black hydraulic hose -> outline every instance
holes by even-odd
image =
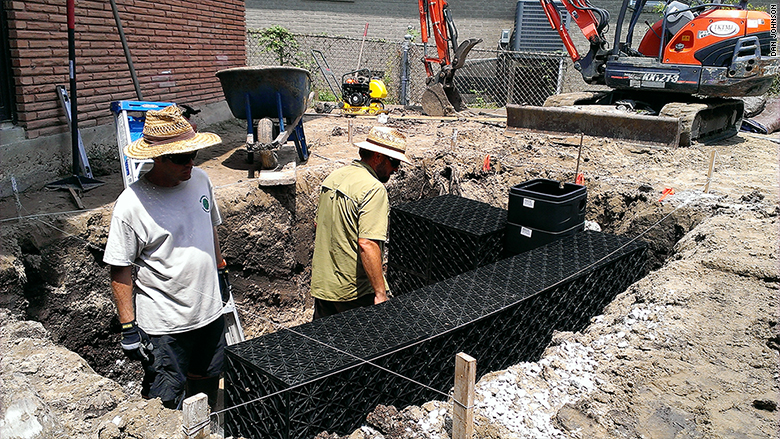
[[[644,22],[648,27],[651,32],[660,40],[661,38],[661,36],[653,29],[651,24],[646,20]]]
[[[606,9],[593,7],[585,0],[583,1],[588,7],[583,7],[579,6],[573,2],[568,3],[575,9],[583,11],[589,11],[593,12],[599,16],[597,26],[597,32],[601,35],[603,30],[608,24],[610,17],[609,13]]]
[[[612,53],[615,57],[619,55],[620,45],[620,38],[622,30],[622,27],[628,5],[629,0],[624,0],[621,6],[615,30],[615,36],[614,45],[612,49]]]
[[[458,46],[457,43],[458,37],[458,33],[448,8],[446,5],[443,9],[443,15],[445,19],[449,33],[452,49],[454,55],[457,51]]]
[[[627,30],[625,43],[628,48],[632,47],[633,39],[633,34],[636,24],[638,23],[639,17],[645,5],[647,0],[636,0],[634,6],[634,10]]]

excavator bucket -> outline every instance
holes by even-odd
[[[680,142],[681,125],[679,118],[633,114],[613,109],[607,109],[603,106],[567,107],[543,107],[508,104],[506,108],[507,114],[507,133],[512,133],[524,130],[530,130],[566,134],[584,134],[590,136],[604,137],[666,147],[678,147]]]
[[[443,73],[438,76],[439,81],[429,86],[423,94],[421,98],[421,105],[425,114],[431,116],[448,116],[467,109],[460,94],[457,90],[453,82],[454,75],[465,63],[468,54],[474,46],[482,41],[482,39],[468,39],[460,44],[454,53],[453,64],[445,69]]]
[[[453,94],[457,95],[458,106],[462,106],[462,101],[458,93],[454,88],[450,90],[449,95],[445,91],[444,87],[439,83],[435,83],[426,89],[421,98],[421,104],[424,114],[431,116],[447,116],[454,115],[457,110],[450,100],[450,95]]]

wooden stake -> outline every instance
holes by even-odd
[[[82,202],[81,198],[75,189],[69,187],[68,189],[77,207],[77,208],[82,210],[85,208]]]
[[[705,185],[704,192],[707,193],[709,192],[709,188],[712,175],[714,168],[714,163],[716,152],[713,148],[710,155],[709,168],[707,176],[707,180]]]
[[[474,397],[475,393],[476,361],[473,357],[461,352],[456,355],[453,410],[452,439],[471,439],[474,432],[474,417],[473,413]]]
[[[184,436],[188,439],[196,439],[207,438],[210,434],[209,411],[207,394],[203,393],[199,393],[184,400],[182,406],[183,430]]]
[[[457,142],[458,131],[457,128],[455,128],[452,133],[451,140],[451,150],[454,150],[455,147]]]
[[[575,183],[579,174],[579,170],[581,157],[581,153],[583,144],[584,134],[581,133],[581,135],[579,145],[578,154],[574,179]]]
[[[353,132],[353,124],[351,118],[348,122],[348,143],[350,144],[354,143],[352,142]]]

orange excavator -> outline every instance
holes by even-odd
[[[423,61],[427,73],[426,88],[421,99],[421,105],[425,114],[432,116],[443,116],[467,109],[453,82],[456,71],[464,65],[468,53],[474,46],[482,41],[481,39],[467,39],[458,45],[458,34],[450,13],[446,0],[418,0],[421,28],[421,38],[424,50]],[[436,49],[436,55],[428,54],[428,43],[430,34],[434,38]],[[438,72],[434,72],[433,63],[440,65]]]
[[[668,0],[663,6],[663,17],[649,27],[637,47],[633,46],[633,33],[648,0],[624,0],[619,11],[614,39],[611,45],[605,34],[609,21],[609,12],[591,5],[587,0],[560,0],[588,41],[589,49],[585,55],[580,54],[562,21],[558,6],[551,0],[540,0],[551,26],[557,30],[569,55],[586,83],[608,86],[612,91],[571,93],[551,96],[543,108],[507,105],[508,128],[523,128],[592,134],[671,145],[686,145],[693,141],[728,137],[737,134],[745,108],[741,100],[731,98],[762,95],[769,89],[778,74],[778,58],[774,52],[772,17],[764,11],[748,10],[746,0],[738,4],[704,3],[690,6],[675,0]]]

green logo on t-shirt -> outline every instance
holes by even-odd
[[[203,195],[200,200],[200,202],[205,213],[206,212],[210,212],[210,203],[208,198],[206,197],[208,196]]]

